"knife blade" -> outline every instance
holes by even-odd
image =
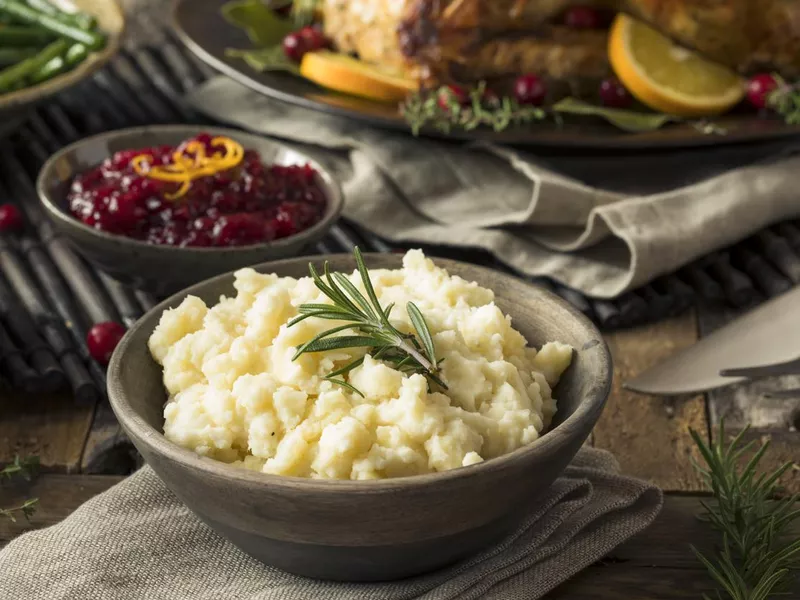
[[[723,376],[720,371],[748,368],[787,362],[800,357],[800,285],[765,303],[719,329],[690,347],[677,353],[668,359],[622,385],[626,389],[647,394],[668,396],[698,393],[744,381],[744,377]]]

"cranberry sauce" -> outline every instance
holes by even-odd
[[[185,247],[227,247],[261,243],[289,236],[308,228],[320,220],[325,210],[326,201],[324,193],[315,180],[316,171],[311,166],[265,166],[256,150],[245,150],[241,162],[234,167],[193,179],[186,194],[173,198],[181,184],[141,174],[132,163],[133,158],[143,154],[153,157],[148,166],[175,164],[173,155],[193,141],[202,142],[209,157],[223,148],[213,144],[211,135],[202,134],[176,147],[164,146],[118,152],[98,166],[74,178],[68,196],[71,215],[89,226],[108,233],[120,235],[154,244]]]

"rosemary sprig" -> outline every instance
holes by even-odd
[[[432,93],[413,93],[400,107],[415,136],[426,125],[430,125],[447,134],[454,128],[473,130],[480,126],[490,126],[496,131],[502,131],[511,125],[541,121],[547,117],[547,112],[539,107],[522,105],[509,97],[500,98],[487,94],[485,83],[481,83],[470,91],[468,104],[462,105],[454,94],[448,92],[448,88],[442,88]]]
[[[767,96],[767,105],[783,117],[786,123],[790,125],[796,125],[800,124],[800,86],[797,84],[790,84],[777,74],[772,75],[778,86]]]
[[[12,522],[16,523],[17,521],[16,513],[21,513],[26,520],[30,520],[36,510],[38,503],[38,498],[32,498],[25,501],[21,505],[6,509],[0,508],[0,516],[8,518]]]
[[[719,441],[707,445],[694,430],[690,432],[704,459],[705,466],[694,464],[714,493],[714,503],[703,503],[705,511],[703,518],[722,536],[721,545],[714,556],[706,556],[693,547],[692,549],[718,584],[717,598],[733,600],[765,600],[786,591],[792,580],[792,572],[800,568],[800,539],[787,539],[792,524],[800,518],[800,511],[796,507],[800,494],[777,500],[778,480],[793,464],[788,463],[771,473],[757,474],[757,468],[769,445],[768,441],[761,446],[743,468],[738,467],[740,459],[754,447],[754,442],[742,443],[748,429],[744,429],[726,446],[724,424],[720,424]]]
[[[23,458],[16,454],[13,462],[5,466],[0,472],[0,480],[5,479],[12,479],[15,477],[21,477],[28,481],[32,479],[39,467],[39,458],[34,456]],[[5,509],[0,507],[0,516],[8,518],[13,522],[17,521],[16,513],[21,513],[25,519],[29,519],[35,512],[38,502],[38,498],[32,498],[24,501],[21,505]]]
[[[301,354],[349,348],[371,348],[373,358],[389,363],[396,369],[409,374],[418,373],[426,377],[429,383],[447,389],[446,385],[439,376],[439,366],[442,360],[437,361],[434,343],[428,324],[418,307],[412,302],[407,303],[406,310],[417,335],[403,333],[394,327],[388,319],[395,305],[382,307],[378,299],[359,248],[355,248],[354,256],[366,296],[342,273],[331,272],[326,260],[322,278],[313,264],[309,262],[309,273],[317,288],[334,304],[303,304],[298,309],[299,315],[288,323],[289,327],[311,317],[343,322],[343,324],[324,331],[299,347],[292,360],[296,360]],[[363,396],[361,392],[339,377],[348,373],[364,362],[362,357],[328,374],[325,379]],[[350,335],[334,335],[352,330]]]
[[[32,479],[39,467],[39,457],[33,456],[22,458],[17,454],[13,461],[0,470],[0,479],[4,478],[11,479],[15,476],[19,476],[29,481]]]

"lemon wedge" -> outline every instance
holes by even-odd
[[[349,56],[327,51],[307,52],[301,61],[300,72],[302,76],[326,88],[340,92],[374,100],[389,102],[403,100],[411,93],[418,90],[418,83],[414,80],[393,74]]]
[[[616,18],[612,26],[608,50],[610,62],[618,78],[637,99],[651,108],[669,114],[686,117],[695,117],[717,115],[725,112],[741,101],[747,89],[742,78],[730,69],[707,60],[695,53],[677,45],[647,25],[630,17],[620,14]]]

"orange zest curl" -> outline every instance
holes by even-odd
[[[176,150],[172,157],[172,164],[166,165],[151,165],[153,157],[146,154],[138,155],[131,160],[131,166],[138,175],[162,181],[171,182],[181,184],[176,192],[164,194],[166,199],[175,200],[185,195],[189,190],[193,180],[203,177],[210,176],[235,167],[243,160],[244,150],[242,146],[230,138],[220,136],[211,140],[211,146],[223,146],[223,151],[214,153],[210,157],[206,153],[206,147],[202,142],[194,140],[188,143],[182,149]]]

